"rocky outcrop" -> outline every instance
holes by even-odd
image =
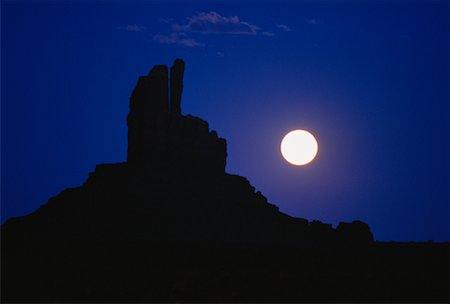
[[[374,239],[369,226],[365,223],[361,221],[354,221],[350,223],[340,222],[336,229],[336,233],[338,241],[342,243],[349,244],[359,243],[360,244],[366,244],[374,241]]]
[[[141,76],[130,98],[130,111],[127,119],[128,125],[128,151],[127,162],[137,167],[180,172],[196,171],[201,172],[204,176],[224,174],[227,154],[225,139],[218,137],[217,132],[209,130],[208,123],[200,118],[189,115],[181,115],[181,98],[183,86],[184,62],[180,59],[176,59],[170,70],[170,109],[169,104],[168,67],[161,65],[155,66],[147,76]]]
[[[180,59],[176,59],[173,65],[170,70],[170,110],[172,114],[179,115],[181,114],[181,99],[183,87],[183,79],[185,66],[184,61]]]

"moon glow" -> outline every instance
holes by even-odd
[[[293,130],[284,136],[281,142],[280,148],[282,156],[284,157],[286,161],[293,165],[300,166],[305,165],[311,162],[316,156],[318,152],[318,143],[314,136],[310,132],[303,130]]]

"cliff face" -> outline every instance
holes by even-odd
[[[169,88],[168,67],[160,65],[153,68],[147,76],[141,76],[130,98],[130,112],[128,116],[128,155],[127,160],[131,165],[175,172],[196,170],[206,175],[224,173],[227,153],[225,140],[218,137],[216,131],[210,131],[207,122],[197,117],[181,115],[181,99],[183,86],[184,62],[180,59],[176,59],[170,70],[170,88]],[[169,102],[169,91],[170,89],[170,105]]]

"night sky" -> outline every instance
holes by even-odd
[[[186,63],[182,111],[205,119],[228,143],[227,172],[244,176],[273,203],[289,215],[336,224],[340,221],[363,220],[369,224],[377,240],[416,241],[448,241],[449,222],[448,105],[448,7],[445,1],[323,1],[233,2],[79,1],[1,1],[1,222],[11,217],[30,213],[64,189],[81,185],[97,164],[123,162],[126,158],[127,129],[126,124],[130,95],[140,75],[146,75],[154,64],[171,64],[175,58],[183,58]],[[280,141],[287,132],[297,128],[309,130],[319,141],[319,154],[311,164],[301,167],[292,166],[283,159],[279,150]]]

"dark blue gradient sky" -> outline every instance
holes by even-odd
[[[93,1],[2,1],[1,22],[1,212],[2,222],[11,217],[30,213],[65,188],[79,186],[98,163],[124,162],[126,155],[128,99],[139,75],[145,75],[154,64],[170,64],[176,57],[184,58],[187,66],[182,106],[183,113],[196,115],[209,121],[211,127],[228,140],[228,172],[243,175],[274,204],[290,215],[332,223],[357,219],[368,222],[378,240],[447,240],[449,231],[448,164],[448,7],[445,1],[350,1],[219,2]],[[294,167],[283,161],[279,151],[279,144],[284,134],[295,128],[307,129],[317,137],[320,151],[316,160],[308,166]]]

